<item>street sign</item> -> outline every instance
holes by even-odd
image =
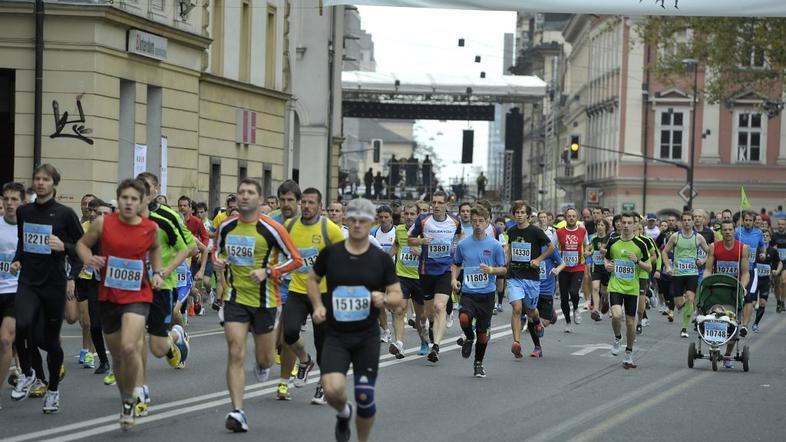
[[[622,210],[625,212],[630,212],[635,210],[635,203],[631,202],[623,202],[622,205]]]
[[[690,199],[689,194],[690,196],[690,186],[689,184],[685,184],[680,190],[677,195],[686,203],[688,203]],[[695,199],[698,195],[698,193],[694,187],[693,194],[693,198]]]

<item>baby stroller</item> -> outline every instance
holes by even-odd
[[[690,343],[688,353],[688,367],[693,368],[695,359],[710,359],[713,371],[717,371],[719,362],[723,357],[721,352],[725,350],[725,346],[731,342],[737,343],[740,339],[738,318],[744,304],[744,288],[737,279],[727,275],[719,274],[713,274],[703,279],[699,286],[696,299],[697,309],[698,314],[694,322],[699,339],[695,342]],[[749,345],[744,345],[741,352],[739,346],[735,346],[736,353],[733,357],[735,361],[741,361],[745,372],[749,371]],[[707,346],[708,354],[704,354],[702,350],[702,343]]]

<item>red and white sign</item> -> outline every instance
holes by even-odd
[[[236,109],[236,143],[245,144],[256,144],[256,134],[257,114],[256,112],[244,109]]]

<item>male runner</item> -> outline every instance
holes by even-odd
[[[280,299],[278,295],[278,281],[279,277],[298,268],[302,263],[299,253],[284,228],[267,216],[259,214],[262,188],[254,179],[242,179],[238,185],[237,194],[239,217],[229,219],[219,226],[216,238],[216,247],[212,257],[215,270],[221,274],[228,268],[228,288],[223,304],[224,328],[228,350],[226,378],[233,409],[226,415],[225,427],[234,432],[244,432],[248,430],[248,423],[243,407],[243,393],[245,385],[245,367],[246,337],[250,332],[254,335],[255,351],[255,374],[259,382],[266,381],[275,356],[276,336],[273,332]],[[276,261],[272,258],[276,252],[284,256]]]
[[[539,294],[537,308],[538,314],[540,318],[540,322],[544,329],[557,321],[557,315],[553,305],[553,298],[557,288],[557,278],[559,273],[566,267],[557,249],[553,249],[551,254],[540,262],[539,277],[540,281],[539,288]],[[539,333],[533,333],[534,329],[529,332],[535,346],[533,350],[530,354],[530,357],[537,358],[543,357]],[[525,319],[522,315],[522,321]]]
[[[763,317],[768,300],[773,278],[777,280],[780,276],[783,269],[783,264],[780,260],[777,250],[773,247],[769,245],[772,239],[770,231],[763,231],[763,240],[768,246],[765,255],[757,257],[756,266],[756,271],[758,279],[758,285],[757,289],[758,297],[758,306],[754,306],[756,311],[755,320],[752,330],[757,333],[760,331],[760,322]]]
[[[531,335],[540,337],[544,334],[537,307],[539,301],[541,262],[552,254],[554,246],[541,228],[537,227],[529,222],[532,212],[530,207],[520,202],[513,206],[512,211],[517,225],[507,230],[508,246],[507,255],[509,264],[508,289],[508,297],[513,310],[511,318],[511,325],[513,336],[511,351],[516,358],[522,358],[521,345],[521,316],[523,310],[529,319],[528,324],[528,329]]]
[[[15,310],[15,300],[18,282],[18,275],[11,274],[11,264],[17,248],[18,237],[17,232],[17,210],[25,199],[25,187],[19,183],[10,182],[3,185],[2,190],[2,201],[3,215],[0,219],[0,384],[5,380],[13,355],[13,345],[15,338],[16,327]]]
[[[72,312],[76,313],[76,318],[78,319],[82,333],[82,347],[80,351],[78,362],[84,368],[94,369],[95,365],[93,353],[95,349],[92,342],[91,335],[91,324],[89,318],[89,313],[86,292],[80,290],[76,287],[74,287],[75,298],[72,299],[67,296],[66,310],[66,318],[68,321],[69,313],[69,309],[75,308]],[[83,231],[87,231],[90,222],[94,217],[90,209],[90,204],[97,196],[88,193],[83,196],[80,201],[80,207],[81,215],[80,222],[82,225]],[[69,290],[72,283],[75,286],[79,283],[79,278],[74,276],[74,280],[68,280]],[[80,263],[75,263],[78,267]],[[72,303],[76,303],[75,307]],[[72,323],[70,319],[68,323]]]
[[[695,297],[698,286],[698,269],[704,267],[706,259],[699,257],[698,250],[700,249],[706,253],[710,252],[705,238],[694,231],[694,221],[692,213],[686,211],[681,216],[682,230],[670,236],[663,250],[664,271],[672,276],[672,291],[676,308],[683,311],[682,328],[680,332],[681,337],[688,338],[687,328],[692,318],[695,302]],[[671,259],[669,253],[674,249],[673,260]]]
[[[777,220],[776,227],[772,234],[771,244],[777,251],[779,258],[785,267],[786,265],[786,219],[781,218]],[[776,312],[780,313],[784,311],[784,301],[786,301],[786,272],[781,272],[780,276],[772,280],[775,284],[775,291],[777,302]]]
[[[444,192],[437,190],[432,195],[432,202],[433,212],[419,216],[409,233],[408,245],[421,247],[421,253],[419,259],[419,276],[428,315],[434,319],[432,348],[427,357],[429,361],[436,363],[439,359],[439,347],[446,328],[446,306],[452,289],[450,282],[451,277],[450,270],[454,245],[462,233],[460,221],[451,215],[447,213],[447,196]]]
[[[87,233],[79,241],[76,246],[80,258],[88,268],[102,271],[99,297],[101,322],[113,360],[114,372],[122,403],[120,426],[125,431],[134,425],[135,405],[145,402],[141,378],[144,328],[153,298],[152,288],[157,288],[163,285],[161,255],[157,225],[151,220],[140,216],[140,211],[147,203],[149,189],[142,180],[125,180],[118,186],[116,194],[119,208],[117,213],[94,219]],[[102,255],[94,255],[90,249],[99,243]],[[146,261],[154,270],[149,278],[145,267]]]
[[[390,255],[396,240],[396,232],[393,223],[393,216],[392,209],[388,206],[382,205],[377,208],[377,216],[376,220],[378,225],[373,227],[370,234],[378,241],[383,250]],[[379,316],[379,321],[383,331],[381,341],[387,343],[391,343],[391,333],[388,325],[387,312],[383,310]]]
[[[309,372],[314,368],[315,362],[305,348],[305,342],[300,335],[302,326],[309,315],[313,313],[313,306],[308,297],[306,283],[309,273],[321,250],[333,244],[342,242],[344,238],[340,228],[327,218],[321,215],[322,196],[320,191],[314,188],[307,188],[302,192],[300,216],[289,219],[284,223],[293,243],[302,258],[302,264],[291,275],[287,299],[282,311],[282,321],[284,346],[289,350],[281,353],[281,376],[280,385],[286,385],[297,356],[299,363],[294,385],[298,388],[305,386]],[[314,341],[316,352],[316,363],[320,365],[324,337],[323,328],[314,324]],[[324,393],[321,384],[318,384],[313,399],[315,404],[324,404]],[[283,400],[288,399],[288,390],[285,397],[282,391],[278,398]],[[327,286],[323,283],[321,287],[322,293],[327,293]],[[281,197],[282,202],[286,199]]]
[[[84,234],[75,211],[55,201],[56,187],[60,181],[60,174],[52,164],[43,164],[36,168],[33,177],[36,198],[35,202],[18,208],[17,213],[18,244],[10,269],[12,275],[24,269],[18,280],[17,296],[15,300],[16,316],[16,345],[22,372],[17,385],[21,389],[22,399],[26,397],[36,377],[31,367],[34,352],[38,351],[34,337],[34,329],[39,313],[43,317],[44,325],[43,341],[40,346],[47,351],[47,360],[50,378],[44,401],[43,411],[48,414],[59,412],[60,402],[59,384],[60,378],[59,374],[64,357],[60,341],[60,332],[64,315],[66,288],[65,260],[77,261],[75,242]]]
[[[636,315],[638,307],[638,299],[640,287],[636,269],[640,268],[649,273],[652,267],[649,261],[650,257],[646,243],[635,235],[634,214],[626,213],[621,216],[621,224],[622,228],[619,235],[609,240],[605,257],[606,270],[610,273],[609,289],[612,318],[612,327],[615,339],[611,352],[615,356],[619,354],[622,339],[621,332],[621,321],[624,309],[626,328],[626,347],[623,368],[636,368],[633,358],[633,345],[636,334]]]
[[[356,423],[359,441],[368,441],[376,412],[375,386],[377,378],[380,352],[379,333],[376,316],[385,308],[398,312],[404,308],[401,290],[392,260],[389,255],[369,244],[368,240],[370,229],[375,217],[374,205],[366,199],[354,199],[347,205],[347,219],[351,234],[347,240],[323,249],[310,272],[308,280],[308,295],[314,310],[312,317],[315,323],[325,323],[325,340],[323,346],[323,359],[320,364],[321,382],[324,387],[327,401],[338,413],[335,431],[336,440],[340,442],[349,441],[351,433],[350,424],[354,407],[348,403],[346,395],[346,375],[351,362],[354,373],[354,391],[357,410]],[[322,294],[321,286],[323,279],[327,280],[328,294]]]
[[[483,361],[489,339],[492,312],[495,307],[496,285],[496,277],[507,273],[505,253],[499,241],[487,234],[486,230],[491,219],[486,208],[479,204],[471,209],[471,219],[473,234],[458,243],[453,260],[451,284],[454,290],[462,293],[459,321],[464,335],[461,347],[462,358],[470,358],[476,333],[477,335],[473,375],[480,378],[486,377]],[[457,280],[461,272],[463,281]],[[473,332],[473,320],[475,320],[475,329]]]
[[[735,238],[748,246],[748,263],[750,275],[750,280],[746,288],[747,294],[743,311],[743,321],[740,330],[740,336],[745,337],[747,333],[753,311],[753,304],[757,296],[757,291],[758,285],[755,264],[757,257],[764,259],[766,252],[766,245],[763,240],[763,233],[759,228],[754,226],[755,213],[748,211],[742,214],[742,226],[735,228]]]
[[[585,257],[591,254],[588,236],[586,229],[578,224],[578,211],[574,208],[568,208],[565,213],[565,226],[556,230],[557,246],[566,265],[565,270],[559,274],[559,283],[561,308],[565,317],[566,324],[565,333],[571,333],[571,302],[573,306],[573,322],[578,325],[582,322],[579,311],[579,292],[585,272]]]

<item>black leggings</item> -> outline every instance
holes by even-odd
[[[579,295],[579,291],[581,287],[584,274],[584,272],[566,272],[564,271],[559,274],[559,282],[561,309],[565,318],[566,323],[571,323],[570,309],[570,305],[572,302],[574,311],[578,311]]]
[[[38,351],[37,345],[46,351],[49,374],[49,391],[57,391],[59,386],[59,371],[64,359],[64,355],[60,342],[60,333],[64,317],[65,301],[65,285],[60,285],[36,287],[20,283],[18,289],[16,300],[16,340],[17,350],[22,371],[26,375],[30,375],[34,357],[33,352]],[[38,315],[42,315],[43,325],[43,341],[36,343],[34,330]]]
[[[292,345],[296,343],[300,337],[301,326],[305,323],[307,316],[313,313],[313,308],[309,300],[306,295],[289,292],[286,303],[283,308],[282,313],[283,336],[284,340],[288,345]],[[324,324],[317,325],[312,322],[314,330],[314,342],[316,350],[316,358],[317,364],[321,367],[321,361],[322,349],[325,338]],[[326,300],[323,293],[323,302]],[[299,361],[304,364],[307,361]]]
[[[97,298],[92,297],[87,300],[88,304],[88,309],[90,321],[90,327],[91,339],[99,358],[100,362],[105,364],[109,362],[108,359],[102,330],[102,326],[100,316],[100,304]]]

